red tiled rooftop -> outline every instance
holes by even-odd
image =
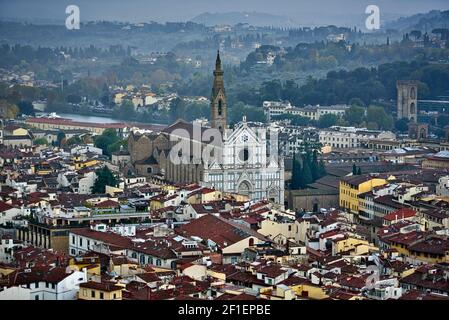
[[[414,210],[407,208],[403,208],[398,210],[384,216],[383,219],[387,221],[391,221],[403,219],[410,218],[416,215],[416,213]]]
[[[55,119],[47,118],[28,118],[26,121],[29,123],[39,123],[46,124],[63,125],[67,125],[83,127],[109,128],[122,129],[127,127],[127,125],[123,123],[94,123],[74,121],[70,119],[60,118]]]

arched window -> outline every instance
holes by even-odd
[[[415,87],[412,87],[410,91],[410,97],[411,99],[415,99],[416,95],[416,92]]]
[[[156,266],[161,266],[161,261],[162,260],[158,259],[156,261]]]
[[[239,153],[239,157],[240,161],[245,162],[247,162],[249,159],[249,152],[248,148],[246,148],[242,149]]]
[[[249,238],[249,244],[250,248],[252,246],[254,246],[254,238],[250,237],[252,238]]]
[[[221,116],[222,114],[222,102],[221,98],[218,102],[218,115]]]
[[[154,258],[150,257],[148,259],[148,264],[152,265],[153,263],[153,259]]]
[[[423,128],[421,128],[419,136],[420,139],[425,139],[427,135],[426,132],[427,131]]]
[[[414,103],[411,103],[410,106],[410,114],[415,114],[416,112],[416,107]]]

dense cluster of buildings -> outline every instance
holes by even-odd
[[[22,122],[4,122],[1,129],[0,162],[0,299],[35,300],[390,300],[449,300],[449,157],[445,142],[436,143],[420,134],[422,127],[416,121],[415,136],[398,137],[393,133],[346,127],[323,129],[297,127],[281,121],[265,125],[249,122],[244,118],[231,129],[227,123],[227,104],[220,59],[217,55],[211,99],[211,128],[200,126],[180,120],[169,126],[145,126],[125,123],[111,124],[88,124],[60,118],[29,118]],[[290,190],[288,183],[292,173],[291,156],[308,150],[320,150],[320,158],[325,164],[326,174],[300,190]],[[105,157],[102,149],[92,145],[92,136],[101,134],[105,128],[115,128],[121,139],[127,139],[129,145]],[[403,83],[402,111],[414,123],[416,92],[412,93],[414,83]],[[209,139],[206,132],[212,128],[222,135],[219,153],[209,158],[195,158],[207,151]],[[323,114],[344,112],[345,106],[304,108],[304,115],[316,120]],[[69,147],[36,143],[37,139],[44,138],[49,142],[57,142],[62,131],[66,138],[77,137],[79,142]],[[106,166],[117,182],[98,189],[102,169]],[[183,149],[175,149],[180,139],[199,154],[185,154]],[[268,115],[278,107],[265,105]],[[186,161],[173,162],[173,154]],[[275,132],[276,140],[268,138]]]

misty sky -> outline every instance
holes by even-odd
[[[77,4],[80,8],[82,21],[103,20],[110,20],[140,22],[156,21],[160,22],[171,21],[186,21],[201,13],[207,12],[253,11],[287,16],[300,23],[312,22],[321,23],[334,23],[339,20],[335,17],[346,17],[363,15],[367,5],[375,4],[380,7],[381,13],[405,16],[437,9],[449,10],[449,0],[221,0],[88,0],[0,0],[0,17],[5,18],[36,19],[52,20],[57,21],[65,20],[65,7],[70,4]]]

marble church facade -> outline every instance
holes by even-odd
[[[265,127],[248,122],[244,119],[233,128],[229,129],[227,123],[227,104],[220,55],[217,54],[213,86],[211,96],[211,128],[201,127],[179,120],[159,133],[140,134],[136,132],[131,134],[128,141],[128,147],[131,157],[133,168],[138,174],[151,175],[158,174],[168,181],[175,183],[197,183],[226,192],[244,194],[255,200],[265,199],[282,204],[284,200],[284,169],[283,160],[278,154],[278,150],[273,151],[267,150],[269,136]],[[220,143],[207,159],[202,157],[204,149],[211,147],[206,133],[214,130],[220,134]],[[192,152],[186,153],[178,151],[178,147],[181,140]],[[181,163],[174,163],[170,158],[175,153],[184,159]]]

